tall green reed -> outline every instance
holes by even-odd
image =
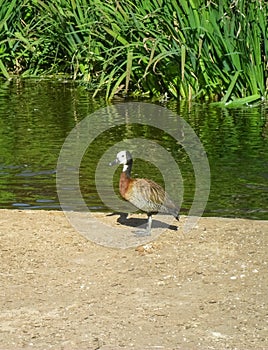
[[[105,92],[107,100],[117,94],[141,96],[152,95],[160,97],[166,95],[179,99],[213,100],[223,105],[229,105],[250,102],[267,97],[268,79],[268,31],[267,27],[268,11],[268,3],[262,0],[250,1],[231,1],[224,0],[219,3],[202,0],[181,1],[173,0],[132,1],[130,0],[116,1],[58,0],[49,3],[41,0],[1,0],[0,15],[0,70],[7,79],[14,71],[26,75],[66,73],[83,82],[95,95]]]

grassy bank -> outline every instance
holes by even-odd
[[[248,1],[222,1],[218,4],[204,0],[178,1],[174,0],[164,1],[158,0],[133,2],[129,0],[120,1],[58,0],[47,2],[39,0],[0,0],[0,74],[7,79],[12,75],[33,76],[64,73],[80,80],[96,94],[105,92],[107,99],[117,93],[137,95],[145,94],[157,96],[167,95],[179,99],[207,99],[220,101],[225,104],[235,99],[242,103],[254,101],[263,98],[267,98],[268,80],[268,5],[264,0]]]

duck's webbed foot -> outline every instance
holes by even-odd
[[[135,231],[135,235],[141,237],[146,236],[150,236],[151,234],[152,219],[152,215],[150,214],[148,214],[148,223],[147,228],[143,230],[139,230]]]
[[[134,231],[135,236],[140,237],[150,236],[151,234],[151,232],[146,229],[142,230],[140,230]]]

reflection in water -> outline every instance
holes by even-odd
[[[73,82],[42,80],[17,80],[0,84],[0,208],[31,208],[60,209],[55,184],[57,160],[62,145],[69,132],[85,117],[107,104],[102,99],[92,100],[89,93]],[[179,104],[170,101],[166,106],[185,119],[193,128],[206,149],[211,169],[211,192],[205,215],[246,217],[261,219],[268,219],[268,115],[266,105],[252,108],[222,110],[211,105],[190,104]],[[195,181],[192,164],[182,146],[177,144],[171,136],[160,130],[146,125],[130,124],[111,128],[103,133],[91,143],[84,156],[80,168],[80,186],[84,198],[91,210],[108,210],[99,198],[95,184],[95,173],[99,160],[108,148],[124,139],[143,138],[156,141],[169,151],[178,164],[184,181],[183,213],[187,213],[192,204]],[[149,177],[163,185],[161,173],[151,164],[136,158],[133,167],[133,176]],[[118,182],[120,169],[114,174],[114,184]]]

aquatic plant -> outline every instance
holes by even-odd
[[[15,73],[24,76],[65,73],[80,81],[95,94],[104,92],[108,99],[117,94],[140,96],[167,96],[179,99],[212,100],[224,105],[241,104],[267,98],[268,82],[268,3],[262,0],[250,1],[223,1],[215,3],[207,0],[181,1],[169,0],[136,1],[126,0],[121,1],[57,0],[49,3],[41,0],[1,0],[0,13],[0,72],[6,79]]]

